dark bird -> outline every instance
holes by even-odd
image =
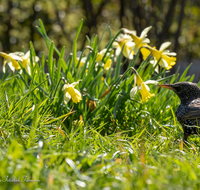
[[[187,82],[177,82],[179,83],[172,84],[158,85],[158,86],[166,88],[172,90],[177,94],[181,101],[181,103],[177,109],[176,114],[177,120],[179,121],[183,128],[184,133],[183,140],[185,142],[187,142],[187,139],[189,135],[194,134],[199,134],[200,132],[198,125],[200,128],[200,89],[195,83]]]

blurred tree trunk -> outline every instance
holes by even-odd
[[[171,0],[170,5],[168,9],[168,11],[165,17],[165,20],[163,24],[163,27],[161,32],[158,36],[160,41],[162,42],[167,39],[168,39],[170,34],[169,29],[172,24],[175,13],[175,8],[178,1],[179,0]]]
[[[98,16],[100,16],[105,5],[111,1],[109,0],[102,0],[97,9],[96,8],[96,12],[94,9],[93,4],[91,0],[82,0],[81,2],[83,7],[82,8],[84,11],[86,19],[86,25],[88,29],[88,32],[85,34],[90,37],[95,33],[97,33],[97,27],[98,23],[97,20]],[[85,43],[86,38],[85,37],[82,47],[82,49]]]
[[[5,37],[0,39],[2,39],[3,49],[4,47],[3,51],[5,52],[10,51],[10,44],[11,46],[10,41],[10,32],[12,28],[11,21],[11,13],[12,5],[12,1],[8,0],[7,3],[7,9],[5,23],[7,27],[7,31],[3,34],[5,34]]]
[[[178,23],[178,28],[175,35],[175,41],[174,48],[174,52],[176,52],[179,46],[178,39],[180,36],[181,31],[181,27],[184,16],[184,12],[185,4],[186,0],[180,0],[181,9],[180,12]]]
[[[120,16],[121,28],[123,28],[123,17],[125,16],[124,9],[124,1],[122,0],[120,0]]]

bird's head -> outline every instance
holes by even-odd
[[[200,89],[195,83],[187,82],[180,82],[172,84],[158,85],[159,87],[163,87],[174,91],[178,96],[180,99],[182,103],[191,101],[197,98],[200,98]]]

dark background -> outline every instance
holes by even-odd
[[[150,45],[159,48],[162,43],[166,41],[173,42],[169,50],[177,53],[177,60],[178,64],[173,68],[172,73],[176,70],[178,65],[184,70],[187,65],[192,62],[194,63],[190,70],[191,74],[195,72],[196,76],[195,80],[198,80],[198,68],[200,71],[200,61],[198,60],[200,56],[200,32],[199,28],[200,24],[200,0],[92,0],[28,0],[0,0],[0,51],[8,53],[22,50],[27,51],[29,47],[29,41],[33,42],[36,52],[40,56],[42,52],[46,52],[47,50],[44,40],[37,31],[35,26],[38,25],[38,19],[41,19],[45,25],[48,35],[59,49],[63,46],[66,46],[66,54],[71,53],[72,45],[78,27],[81,19],[84,18],[84,24],[78,42],[78,50],[81,50],[87,44],[86,35],[90,37],[95,33],[100,38],[103,31],[108,23],[114,36],[122,26],[131,30],[136,30],[139,36],[144,27],[153,26],[148,35],[151,41]],[[101,46],[101,50],[109,40],[109,32],[106,30]]]

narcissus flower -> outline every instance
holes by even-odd
[[[28,73],[30,75],[31,75],[30,64],[31,63],[30,60],[30,51],[26,52],[28,53],[22,55],[21,58],[22,59],[21,63]],[[35,63],[39,61],[39,57],[35,56],[34,58],[33,56],[33,66],[35,66]]]
[[[137,86],[133,87],[130,92],[130,97],[133,98],[138,90],[139,90],[142,97],[142,100],[140,101],[144,102],[149,101],[147,100],[154,96],[154,94],[151,94],[150,91],[149,86],[148,88],[147,84],[153,84],[157,85],[158,83],[158,82],[153,80],[149,80],[145,82],[144,82],[138,74],[136,74],[136,82]]]
[[[112,46],[116,49],[115,55],[118,56],[119,56],[119,55],[122,50],[123,47],[123,52],[122,52],[125,57],[129,59],[133,59],[134,58],[133,54],[134,56],[134,51],[133,51],[135,44],[132,40],[132,39],[129,35],[125,34],[120,34],[113,44]]]
[[[134,49],[134,54],[136,55],[141,47],[148,44],[149,42],[150,44],[150,41],[147,37],[146,39],[147,34],[152,27],[150,26],[146,28],[141,32],[141,34],[139,38],[136,34],[136,31],[131,31],[127,29],[123,29],[123,32],[129,35],[130,35],[133,40],[135,44],[134,48],[133,51]]]
[[[1,56],[5,58],[4,64],[3,67],[3,71],[5,74],[5,68],[6,62],[9,66],[10,68],[14,73],[15,69],[17,70],[21,69],[21,68],[18,62],[20,62],[29,74],[29,75],[31,74],[30,67],[30,51],[29,51],[25,54],[22,52],[17,52],[8,54],[1,52],[0,53]],[[40,60],[39,59],[36,55],[34,58],[33,56],[33,64],[34,66],[36,62]]]
[[[108,59],[104,65],[104,69],[107,70],[109,70],[110,66],[111,68],[112,60],[110,59]]]
[[[65,83],[62,89],[64,92],[64,103],[67,104],[71,98],[73,102],[76,103],[80,102],[82,99],[81,94],[78,90],[74,88],[79,82],[79,81],[77,82],[75,82],[71,84],[67,83],[66,85]]]
[[[83,66],[85,63],[87,59],[87,57],[82,57],[81,60],[80,59],[81,58],[79,57],[75,58],[77,59],[77,64],[79,61],[79,59],[80,61],[80,65],[79,63],[79,68]]]
[[[112,60],[110,58],[111,54],[110,56],[110,52],[107,52],[106,56],[105,60],[104,58],[105,62],[105,65],[103,61],[103,60],[102,60],[107,50],[108,49],[104,49],[98,53],[97,56],[96,61],[97,63],[95,67],[99,66],[104,67],[105,70],[109,70],[109,69],[111,66]]]
[[[98,63],[103,61],[102,60],[107,50],[108,49],[104,49],[98,53],[97,54],[96,62]],[[107,52],[106,56],[109,56],[110,54],[111,53]]]
[[[8,64],[10,68],[14,73],[15,69],[17,70],[21,69],[21,68],[17,61],[22,61],[22,59],[18,56],[20,52],[12,53],[8,54],[1,52],[0,51],[0,55],[4,58],[3,71],[5,74],[5,68],[6,64]]]
[[[149,46],[146,46],[146,48],[142,48],[143,56],[144,60],[145,59],[152,53],[154,59],[150,61],[151,65],[152,63],[154,67],[157,63],[159,60],[159,65],[164,68],[168,70],[172,68],[172,66],[176,64],[176,57],[173,56],[176,56],[176,53],[172,52],[169,52],[169,50],[165,50],[172,44],[170,42],[166,42],[161,45],[159,50],[156,49]],[[158,66],[155,71],[158,72]]]

